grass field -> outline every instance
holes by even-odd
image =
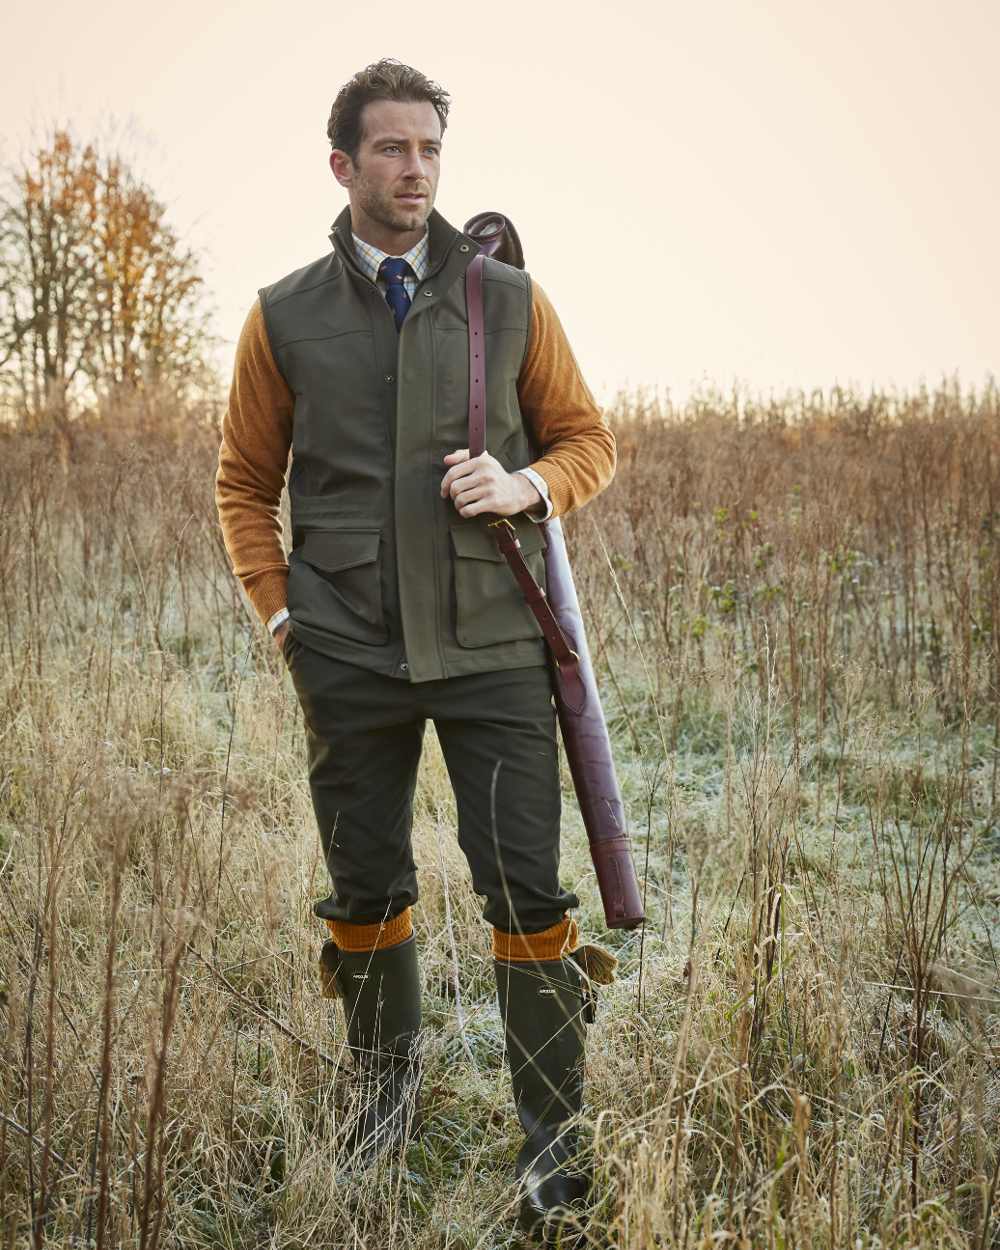
[[[649,918],[643,932],[607,934],[567,774],[562,879],[581,894],[583,935],[615,949],[621,965],[589,1031],[586,1133],[597,1167],[586,1245],[619,1250],[717,1247],[997,1247],[1000,1231],[1000,391],[965,394],[954,385],[909,396],[795,395],[761,405],[718,394],[663,413],[641,395],[621,396],[610,415],[620,443],[614,486],[565,524],[630,814]],[[518,1143],[484,924],[454,835],[453,800],[433,735],[423,760],[414,826],[422,895],[415,915],[425,984],[426,1124],[399,1166],[338,1185],[332,1144],[351,1067],[336,1006],[319,997],[315,961],[323,934],[309,907],[327,888],[307,786],[301,717],[283,659],[251,614],[229,570],[211,499],[218,437],[214,423],[153,403],[59,430],[42,425],[0,433],[2,720],[0,743],[0,1246],[489,1249],[516,1245],[511,1167]]]

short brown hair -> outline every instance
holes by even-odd
[[[327,127],[327,134],[332,147],[346,152],[356,162],[362,138],[362,111],[365,105],[376,100],[392,100],[404,102],[428,101],[434,106],[440,121],[442,136],[445,130],[451,97],[440,85],[424,76],[421,72],[392,58],[383,58],[355,74],[339,91],[332,107]]]

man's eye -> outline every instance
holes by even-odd
[[[389,144],[384,147],[383,151],[397,150],[401,150],[400,145],[394,144]],[[435,147],[429,146],[423,150],[433,155],[438,155],[440,150]]]

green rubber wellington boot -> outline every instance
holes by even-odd
[[[516,1106],[525,1137],[515,1167],[523,1189],[519,1218],[520,1228],[545,1244],[553,1244],[557,1237],[561,1214],[586,1198],[592,1179],[573,1164],[578,1148],[577,1131],[566,1123],[582,1109],[585,1023],[593,1018],[593,1002],[576,963],[568,958],[523,963],[494,960],[500,1010],[505,1028],[506,1048]]]
[[[415,936],[411,936],[398,945],[374,951],[350,952],[341,949],[330,939],[324,945],[320,961],[327,984],[332,977],[345,1014],[347,1038],[359,1080],[359,1106],[354,1120],[340,1138],[340,1150],[346,1155],[348,1168],[368,1167],[380,1153],[400,1144],[419,1120],[420,1061],[416,1042],[421,1020],[419,973]]]

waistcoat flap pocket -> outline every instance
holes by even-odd
[[[456,555],[462,557],[498,561],[503,561],[504,557],[497,545],[490,529],[478,518],[472,523],[453,524],[450,531]],[[542,528],[529,519],[513,518],[522,554],[527,555],[543,550],[546,545]]]
[[[541,631],[511,570],[497,547],[492,533],[481,519],[470,522],[451,524],[450,531],[455,553],[453,568],[455,637],[460,647],[480,647],[539,637]],[[545,587],[544,534],[539,526],[520,515],[513,519],[524,557],[535,580]]]
[[[308,531],[299,547],[294,549],[289,558],[288,607],[293,619],[304,626],[372,645],[381,645],[388,641],[382,586],[381,532],[377,527],[316,529]]]
[[[301,558],[310,565],[328,572],[337,572],[373,562],[377,559],[380,536],[379,529],[365,530],[338,529],[334,530],[315,530],[306,534],[301,551]]]

